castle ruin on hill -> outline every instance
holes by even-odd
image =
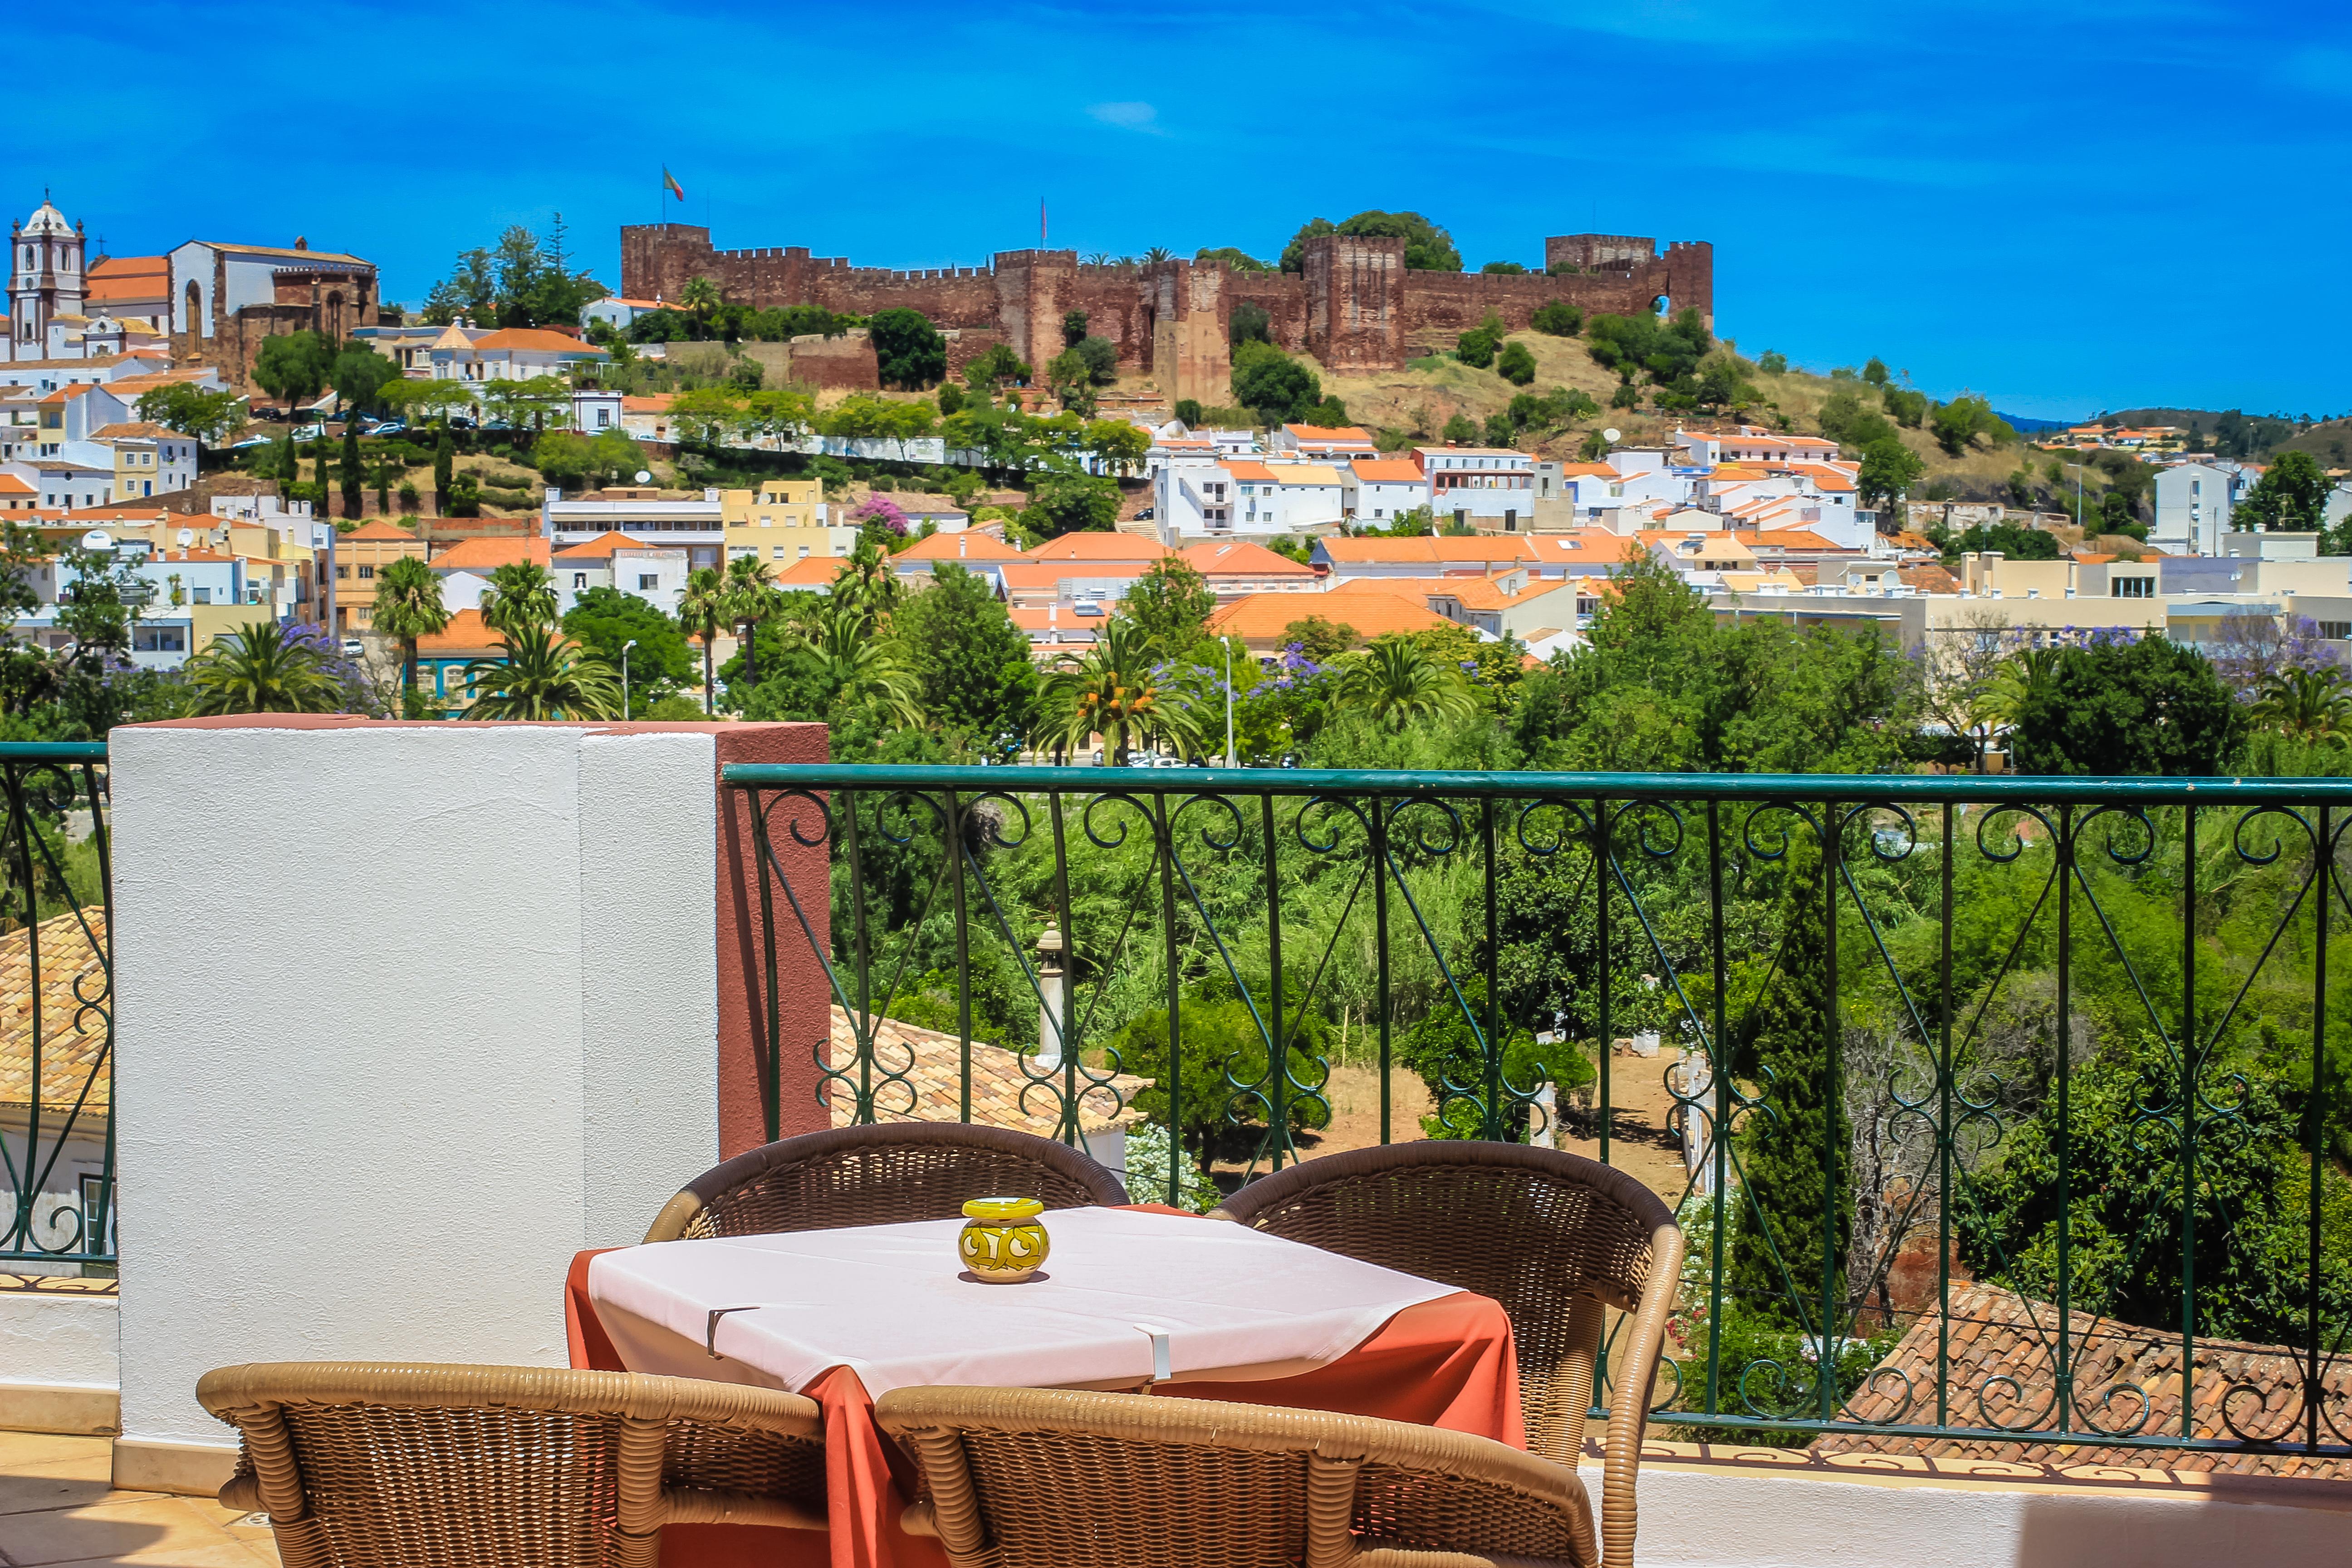
[[[1218,403],[1229,397],[1230,321],[1234,307],[1254,303],[1268,314],[1274,342],[1335,372],[1360,373],[1400,369],[1409,357],[1445,347],[1492,312],[1513,330],[1527,329],[1536,310],[1557,299],[1595,314],[1693,309],[1713,325],[1711,242],[1670,242],[1662,252],[1650,237],[1582,234],[1545,239],[1546,273],[1496,274],[1407,270],[1404,239],[1332,235],[1307,241],[1303,274],[1236,270],[1222,261],[1081,264],[1075,250],[1027,249],[996,253],[990,266],[910,270],[854,267],[844,258],[814,258],[805,247],[718,251],[706,226],[667,223],[622,228],[623,296],[674,301],[688,279],[707,276],[730,302],[759,309],[802,305],[861,315],[903,306],[958,332],[950,355],[951,371],[1000,341],[1038,367],[1061,352],[1064,314],[1085,311],[1089,331],[1116,344],[1123,369],[1153,374],[1163,396]]]

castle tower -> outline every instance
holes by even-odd
[[[48,200],[46,191],[44,202],[23,224],[12,226],[9,300],[13,358],[21,359],[45,358],[49,324],[59,315],[82,315],[85,301],[84,240],[79,224],[70,224]]]
[[[1404,361],[1404,241],[1400,238],[1331,235],[1308,239],[1306,246],[1304,277],[1307,303],[1306,349],[1328,370],[1363,370],[1400,366]]]

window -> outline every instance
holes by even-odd
[[[596,423],[599,429],[608,427],[610,424],[610,412],[609,408],[600,406],[597,410]]]
[[[186,650],[185,628],[178,626],[141,625],[133,628],[133,647],[135,652],[182,653]]]
[[[2111,580],[2111,596],[2122,598],[2147,598],[2155,596],[2155,580],[2151,577],[2118,577]]]
[[[574,572],[572,585],[575,591],[585,590],[588,585],[588,574],[584,572]]]
[[[657,574],[645,573],[638,575],[637,587],[642,592],[650,592],[657,590],[659,586],[659,578]]]
[[[340,580],[347,579],[350,575],[351,568],[347,565],[338,564],[335,568],[336,577]]]
[[[2352,622],[2322,620],[2317,623],[2320,637],[2324,639],[2334,640],[2352,639]]]
[[[798,558],[805,559],[809,554],[811,549],[806,545],[800,545],[798,549]]]
[[[193,603],[200,605],[211,604],[211,590],[208,586],[199,585],[193,588]]]
[[[362,581],[370,581],[373,579],[375,573],[375,568],[371,564],[360,564],[357,569],[359,579]]]

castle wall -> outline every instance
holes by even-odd
[[[1546,263],[1580,268],[1555,275],[1444,274],[1405,270],[1401,240],[1331,236],[1309,243],[1306,275],[1232,272],[1222,264],[1162,263],[1149,267],[1081,265],[1075,251],[1034,249],[998,253],[988,267],[898,270],[851,267],[845,258],[813,258],[805,247],[717,251],[703,226],[669,224],[623,228],[623,293],[630,298],[676,300],[689,279],[708,276],[730,301],[761,309],[801,304],[866,316],[892,307],[916,310],[942,328],[995,331],[1039,372],[1063,348],[1061,320],[1071,310],[1086,311],[1089,332],[1113,342],[1126,369],[1153,368],[1169,396],[1224,396],[1231,310],[1246,301],[1268,311],[1274,342],[1338,370],[1398,369],[1412,353],[1444,344],[1494,313],[1512,331],[1527,329],[1536,310],[1557,299],[1592,313],[1642,314],[1661,297],[1713,322],[1711,243],[1677,241],[1660,253],[1653,238],[1580,234],[1546,238]],[[952,369],[986,346],[978,341],[950,360]]]

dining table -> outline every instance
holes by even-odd
[[[936,1540],[905,1533],[899,1517],[917,1493],[912,1465],[875,1426],[872,1402],[892,1388],[933,1384],[1084,1388],[1327,1410],[1446,1427],[1524,1447],[1514,1344],[1507,1313],[1491,1299],[1237,1225],[1152,1204],[1053,1210],[1043,1215],[1052,1247],[1043,1268],[1022,1283],[986,1282],[966,1269],[956,1249],[961,1218],[674,1241],[579,1253],[567,1278],[566,1311],[572,1365],[750,1384],[805,1394],[824,1413],[828,1529],[823,1531],[738,1525],[672,1525],[663,1531],[662,1561],[674,1568],[948,1568]]]

